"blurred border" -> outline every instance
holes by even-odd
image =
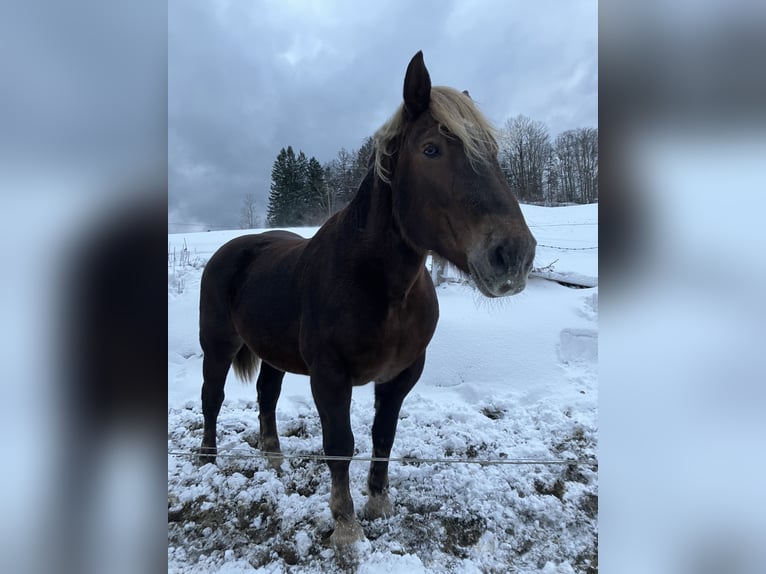
[[[766,156],[764,46],[766,21],[762,2],[628,2],[624,0],[600,4],[601,301],[600,356],[600,565],[604,572],[759,573],[766,562],[762,440],[765,435],[766,363],[761,359],[765,309],[763,160]],[[1,483],[8,496],[0,541],[0,571],[129,572],[162,568],[165,542],[165,322],[161,245],[165,243],[167,6],[152,2],[76,1],[64,3],[25,0],[0,5],[0,214],[0,314],[3,318],[0,429],[5,440],[6,464]]]
[[[762,437],[766,436],[766,371],[762,357],[763,327],[766,323],[763,216],[766,199],[762,180],[766,156],[766,77],[762,54],[766,53],[766,11],[762,2],[641,2],[614,1],[600,3],[599,53],[600,97],[600,302],[600,566],[604,572],[753,573],[763,571],[766,525],[763,477]]]
[[[0,315],[3,319],[0,362],[5,368],[0,387],[4,399],[0,419],[7,459],[0,483],[8,496],[0,538],[0,572],[131,572],[161,569],[165,565],[166,299],[162,267],[166,242],[167,120],[167,5],[144,0],[129,2],[78,0],[67,2],[20,0],[0,4]]]

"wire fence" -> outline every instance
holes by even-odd
[[[567,247],[555,246],[537,243],[537,247],[542,247],[560,250],[569,251],[576,251],[591,250],[598,249],[598,246],[580,247]]]
[[[256,452],[248,449],[229,448],[231,449],[220,449],[217,454],[218,457],[249,459],[255,458],[266,459],[292,459],[316,461],[381,462],[409,464],[473,464],[482,466],[505,465],[557,465],[598,467],[598,462],[591,459],[529,459],[495,458],[491,459],[469,458],[396,457],[350,456],[336,456],[319,454],[297,453]],[[201,449],[190,450],[180,449],[169,449],[168,454],[174,456],[183,456],[195,458],[205,454]]]

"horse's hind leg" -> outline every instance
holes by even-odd
[[[242,343],[241,340],[235,341],[218,342],[214,344],[202,344],[204,354],[203,365],[202,407],[204,422],[203,438],[200,456],[200,463],[215,463],[217,452],[217,442],[216,438],[217,420],[224,397],[224,388],[227,375],[233,359]]]
[[[375,383],[375,416],[372,430],[373,448],[373,458],[389,458],[393,444],[400,410],[404,399],[413,387],[421,375],[425,360],[424,354],[418,360],[392,380],[384,383]],[[388,484],[388,462],[382,461],[375,461],[371,463],[368,479],[369,497],[363,511],[365,518],[372,519],[392,514],[392,506],[387,492]]]
[[[262,362],[256,385],[258,398],[260,430],[260,438],[259,447],[262,452],[266,453],[270,464],[277,468],[281,465],[282,459],[276,423],[276,407],[285,373],[273,367],[266,362]]]

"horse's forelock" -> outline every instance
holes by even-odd
[[[495,159],[498,151],[496,131],[469,96],[452,88],[441,86],[432,87],[429,109],[435,120],[440,124],[441,128],[460,141],[466,150],[466,154],[474,166],[484,164]]]
[[[496,158],[498,149],[495,129],[478,109],[470,97],[452,88],[443,86],[434,86],[431,91],[429,110],[444,134],[458,139],[463,145],[469,160],[474,167],[492,161]],[[386,156],[392,156],[396,151],[396,141],[406,128],[407,122],[403,105],[400,105],[394,114],[374,135],[376,175],[386,182],[390,184],[390,171],[384,166]]]

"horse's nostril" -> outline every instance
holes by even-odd
[[[506,243],[501,243],[490,250],[489,259],[491,266],[497,270],[506,271],[511,267],[511,257],[510,246]]]

